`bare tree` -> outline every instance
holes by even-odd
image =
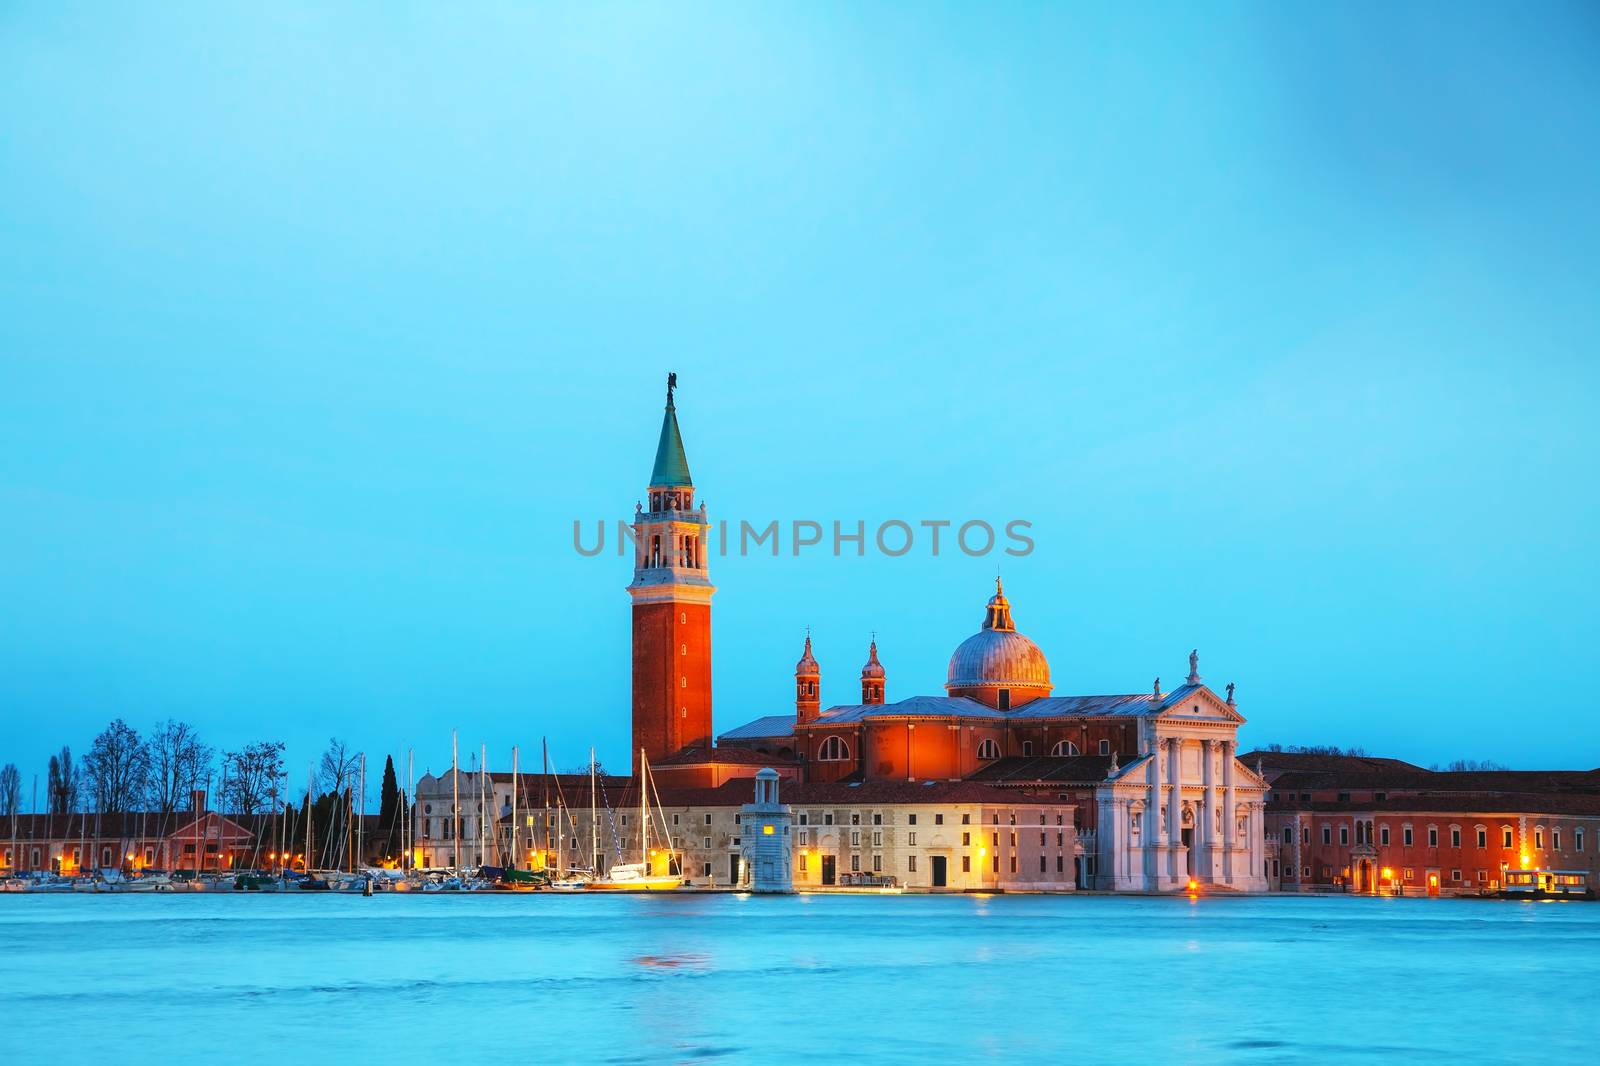
[[[283,756],[286,745],[282,742],[256,742],[236,752],[229,752],[224,755],[224,774],[225,780],[223,802],[234,812],[245,815],[254,815],[266,805],[272,794],[274,786],[283,776]]]
[[[351,752],[345,742],[337,738],[331,738],[327,750],[323,753],[320,763],[320,776],[323,789],[331,791],[341,791],[352,786],[355,772],[360,760],[360,754]]]
[[[48,813],[53,814],[66,814],[76,809],[80,779],[79,774],[74,766],[70,747],[64,745],[59,753],[50,757],[48,766],[47,793]]]
[[[173,720],[158,723],[146,743],[148,768],[148,801],[150,806],[163,815],[172,814],[209,775],[214,753],[213,749],[201,742],[195,729],[186,723]]]
[[[148,781],[148,753],[136,730],[119,718],[110,723],[95,739],[84,763],[84,769],[97,810],[107,813],[119,813],[132,810],[143,795]]]
[[[15,765],[9,763],[0,768],[0,817],[11,818],[19,813],[21,788],[19,771]]]
[[[1502,771],[1507,767],[1491,760],[1463,759],[1457,759],[1444,766],[1443,770],[1459,772]],[[1439,766],[1435,764],[1431,769],[1438,770]]]

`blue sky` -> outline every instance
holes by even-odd
[[[1183,675],[1193,645],[1209,682],[1237,681],[1246,742],[1339,743],[1426,762],[1473,756],[1520,766],[1600,766],[1600,718],[1594,703],[1600,288],[1600,28],[1592,6],[1293,6],[881,5],[251,6],[6,4],[0,16],[0,756],[31,774],[61,742],[81,749],[108,719],[190,718],[219,746],[283,738],[295,768],[335,733],[375,754],[415,746],[419,768],[447,766],[450,729],[501,765],[547,736],[558,763],[627,759],[628,566],[572,551],[571,521],[630,515],[651,468],[665,371],[676,370],[690,466],[714,519],[1029,519],[1037,547],[1029,557],[713,558],[717,728],[788,709],[803,629],[813,627],[827,702],[853,701],[869,634],[877,631],[891,698],[940,692],[949,651],[978,625],[998,567],[1021,627],[1047,651],[1058,694],[1137,691]]]

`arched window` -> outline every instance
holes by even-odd
[[[1051,754],[1056,757],[1077,756],[1080,752],[1076,744],[1068,740],[1061,740],[1053,748]]]
[[[847,743],[840,736],[834,735],[826,738],[820,748],[818,757],[820,761],[844,761],[849,759],[850,755]]]
[[[978,759],[983,760],[991,760],[998,759],[1000,755],[998,744],[992,739],[983,739],[978,746],[977,755]]]
[[[1033,753],[1033,745],[1032,741],[1022,741],[1022,754],[1025,756],[1031,756]]]

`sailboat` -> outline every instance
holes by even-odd
[[[559,853],[556,871],[558,875],[551,883],[550,888],[559,891],[576,891],[588,888],[594,879],[592,872],[575,869],[562,872]],[[591,747],[591,755],[589,777],[590,781],[590,800],[591,856],[598,856],[598,827],[596,797],[596,766],[594,749]],[[546,759],[546,773],[548,777],[548,759]],[[566,830],[563,824],[562,831]]]
[[[640,823],[640,862],[613,865],[605,877],[598,877],[584,884],[585,889],[599,891],[625,891],[629,892],[674,890],[681,887],[682,877],[674,873],[657,874],[653,871],[655,854],[650,850],[649,841],[652,809],[649,803],[651,781],[645,752],[641,748],[639,761]],[[673,854],[671,847],[670,834],[664,833],[668,846],[664,850],[669,871]]]

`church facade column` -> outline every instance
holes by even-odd
[[[1197,877],[1206,882],[1215,881],[1216,815],[1218,804],[1215,790],[1213,765],[1216,753],[1216,741],[1210,738],[1201,741],[1203,800],[1196,819],[1199,830],[1196,834],[1196,843],[1199,850],[1195,868]]]
[[[1162,803],[1160,762],[1162,750],[1159,744],[1152,742],[1149,746],[1150,757],[1146,771],[1147,797],[1141,823],[1140,843],[1141,847],[1140,862],[1147,888],[1153,890],[1158,887],[1161,876],[1161,853],[1159,847],[1162,831],[1161,807]]]
[[[1237,742],[1229,739],[1221,744],[1223,787],[1224,792],[1223,807],[1223,830],[1225,847],[1222,874],[1224,883],[1233,884],[1236,872],[1236,795],[1234,777],[1235,747]]]
[[[1186,872],[1182,867],[1179,852],[1182,840],[1181,823],[1182,791],[1182,741],[1175,737],[1168,740],[1168,781],[1169,791],[1167,829],[1167,837],[1170,877],[1173,883],[1180,884],[1185,880]]]

